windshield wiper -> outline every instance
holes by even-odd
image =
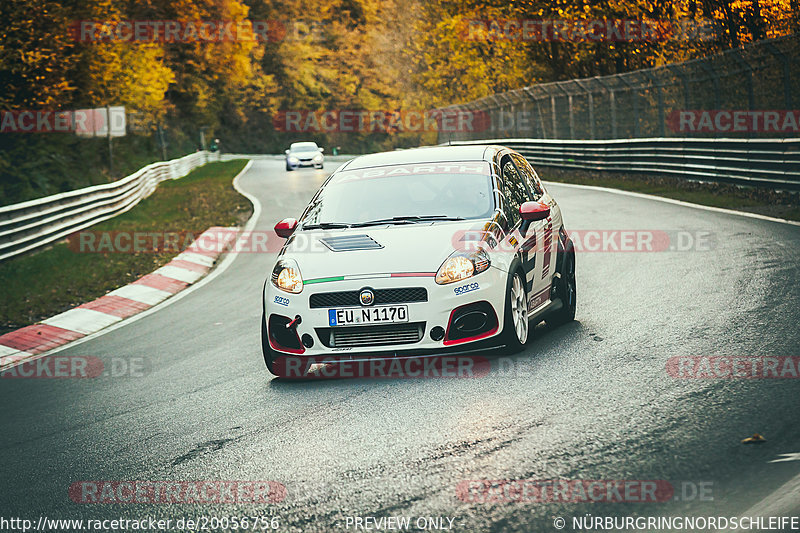
[[[429,221],[443,221],[464,220],[464,217],[452,217],[445,215],[424,215],[422,216],[400,216],[374,220],[353,224],[352,227],[361,227],[374,225],[393,224],[410,224]]]
[[[322,222],[324,223],[309,224],[303,225],[302,228],[303,230],[310,229],[335,229],[348,228],[352,225],[348,223],[334,222]]]

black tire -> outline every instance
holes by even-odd
[[[553,286],[555,293],[554,297],[560,298],[563,305],[559,310],[553,313],[545,319],[547,324],[554,327],[568,323],[574,320],[576,311],[576,276],[575,255],[574,250],[570,249],[564,253],[560,268],[555,277]]]
[[[287,164],[286,167],[286,171],[292,171],[294,170],[291,166]]]
[[[503,330],[501,334],[501,341],[505,346],[505,351],[510,354],[517,353],[523,349],[531,336],[531,329],[527,314],[527,291],[525,278],[520,271],[516,271],[509,281],[506,296]]]

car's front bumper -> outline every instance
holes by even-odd
[[[301,160],[295,163],[288,161],[286,161],[287,166],[294,168],[323,166],[324,160],[317,161],[311,160]]]
[[[270,345],[274,352],[302,356],[347,355],[357,357],[423,356],[467,351],[488,345],[501,333],[504,317],[507,274],[499,269],[492,267],[486,271],[465,281],[444,285],[436,284],[433,275],[404,275],[319,282],[308,280],[300,294],[285,293],[267,281],[265,292],[265,317]],[[388,327],[381,330],[367,330],[374,325],[339,326],[330,327],[328,309],[352,309],[359,312],[368,307],[341,305],[311,308],[310,297],[322,293],[360,291],[366,288],[373,290],[423,288],[427,291],[427,301],[391,303],[386,305],[405,305],[408,309],[408,323],[379,325]],[[490,316],[485,327],[476,329],[474,336],[456,332],[452,322],[466,311],[474,310],[473,304],[478,305],[478,310]],[[297,342],[287,347],[275,341],[272,329],[284,328],[279,334],[285,334],[286,328],[283,324],[298,317],[300,321],[295,329]],[[443,328],[445,336],[436,340],[432,332],[436,328]],[[369,345],[370,338],[383,341],[378,345]],[[409,334],[412,324],[417,328],[416,337]],[[312,346],[303,345],[302,340],[313,340]],[[398,342],[393,342],[392,332],[397,332]],[[348,345],[353,342],[368,344]]]

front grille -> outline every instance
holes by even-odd
[[[357,235],[348,235],[329,237],[319,239],[324,245],[334,252],[353,251],[359,250],[380,249],[384,247],[378,243],[366,234],[359,234]]]
[[[389,324],[385,325],[341,327],[333,328],[316,328],[317,335],[322,343],[328,348],[343,347],[364,347],[409,344],[420,342],[424,333],[425,323],[420,321],[415,323]]]
[[[427,290],[422,287],[409,288],[377,289],[373,291],[375,298],[374,305],[381,305],[422,302],[428,302]],[[361,290],[354,290],[352,291],[345,291],[321,293],[312,294],[309,300],[311,308],[325,308],[338,307],[361,306],[359,296]]]

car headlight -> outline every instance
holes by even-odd
[[[295,164],[299,163],[299,159],[297,157],[291,156],[288,159],[289,162],[293,164]]]
[[[323,156],[322,154],[318,154],[312,158],[316,161],[321,161],[323,160]]]
[[[273,270],[271,278],[272,284],[278,288],[286,292],[297,294],[301,292],[303,288],[303,280],[299,268],[294,260],[289,260],[285,259],[277,262]]]
[[[490,265],[490,260],[488,254],[482,250],[467,253],[459,251],[453,253],[440,267],[436,275],[435,280],[437,284],[446,284],[460,281],[466,279],[482,272],[488,269]]]

